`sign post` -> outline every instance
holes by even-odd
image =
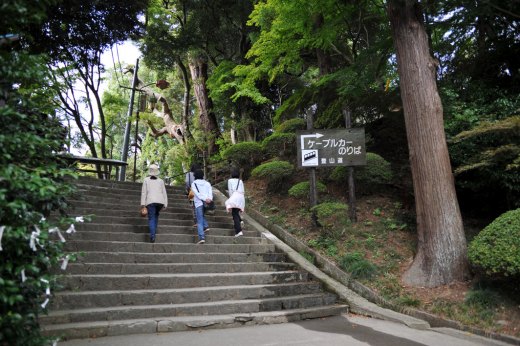
[[[359,166],[366,165],[366,158],[365,137],[364,128],[353,128],[349,129],[318,129],[302,131],[297,131],[297,142],[298,166],[302,168],[311,167],[351,166]]]
[[[315,129],[296,132],[297,140],[298,166],[301,168],[311,168],[311,171],[318,167],[347,166],[349,169],[349,200],[350,218],[353,223],[357,221],[355,209],[355,199],[353,185],[353,166],[361,166],[366,165],[366,158],[365,137],[364,128],[348,128],[346,129],[335,129],[329,130]]]

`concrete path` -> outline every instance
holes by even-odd
[[[57,346],[171,346],[175,345],[190,346],[285,346],[289,345],[308,346],[411,346],[476,346],[480,345],[491,346],[504,346],[508,344],[447,328],[422,330],[414,329],[398,323],[348,314],[340,316],[282,324],[248,326],[237,328],[168,333],[127,335],[94,339],[84,339],[59,342]]]

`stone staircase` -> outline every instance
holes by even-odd
[[[193,226],[192,212],[180,187],[167,187],[170,206],[160,214],[156,243],[149,243],[147,220],[138,215],[141,184],[81,178],[78,182],[78,194],[74,202],[74,215],[92,215],[92,221],[76,225],[77,232],[70,237],[66,244],[66,250],[80,255],[77,262],[69,264],[66,273],[60,280],[63,290],[55,293],[51,300],[49,314],[40,317],[43,333],[65,339],[95,337],[126,334],[182,331],[206,328],[224,328],[255,324],[278,323],[340,314],[347,311],[347,306],[338,302],[336,296],[323,290],[321,283],[291,263],[255,230],[246,225],[243,237],[234,238],[232,219],[218,203],[216,213],[207,216],[210,229],[204,245],[197,245],[196,230]]]

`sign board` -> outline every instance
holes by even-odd
[[[336,129],[326,130],[316,129],[296,132],[297,140],[298,166],[303,168],[308,167],[352,166],[357,166],[366,165],[366,159],[365,136],[364,128],[353,128],[351,129]]]

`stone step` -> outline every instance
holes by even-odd
[[[78,224],[75,227],[77,231],[83,231],[87,232],[104,230],[108,232],[118,232],[141,233],[149,233],[148,222],[143,219],[140,225],[122,224],[106,224],[95,222],[93,222]],[[193,220],[179,220],[175,222],[175,226],[170,225],[174,222],[167,223],[159,217],[159,223],[157,227],[157,232],[160,232],[174,234],[190,234],[192,230],[196,230],[194,226]],[[226,222],[217,222],[207,218],[210,229],[214,229],[233,230],[233,225]]]
[[[194,273],[164,274],[108,275],[101,274],[97,275],[68,275],[60,278],[59,282],[65,290],[81,290],[86,291],[109,290],[161,289],[172,288],[189,288],[215,286],[252,285],[297,282],[305,282],[308,278],[308,273],[299,271],[277,271],[273,272],[226,273]]]
[[[72,239],[87,239],[82,237],[82,234],[86,233],[95,232],[120,233],[141,234],[149,234],[149,228],[147,224],[139,225],[107,225],[91,223],[84,224],[80,224],[75,227],[77,231],[72,237]],[[164,223],[159,220],[159,224],[157,230],[157,234],[180,234],[193,235],[197,234],[197,228],[193,227],[193,223],[187,226],[174,226],[164,225]],[[210,228],[208,235],[216,235],[225,236],[234,235],[234,230],[232,225],[226,225],[226,227],[219,228],[213,226],[215,225],[209,222]],[[243,234],[248,237],[258,237],[258,233],[256,230],[245,227],[243,230]]]
[[[124,182],[112,180],[101,180],[93,178],[85,177],[81,177],[73,182],[75,186],[79,189],[83,188],[92,189],[107,189],[111,191],[120,190],[141,191],[142,185],[142,181],[136,182],[132,182],[126,181]],[[184,191],[184,184],[180,185],[166,185],[167,192],[174,191]]]
[[[148,220],[139,216],[141,183],[104,181],[90,178],[79,178],[76,183],[78,187],[76,198],[69,201],[72,205],[68,215],[89,216],[89,221],[76,224],[76,233],[72,234],[64,245],[66,251],[76,254],[79,261],[68,264],[68,270],[58,280],[58,285],[64,290],[54,293],[49,306],[50,314],[39,318],[44,335],[64,335],[68,338],[89,337],[126,334],[231,327],[247,324],[264,323],[276,323],[334,315],[347,311],[347,306],[336,303],[337,297],[325,291],[320,282],[292,262],[253,227],[245,226],[244,236],[235,239],[232,218],[220,203],[214,213],[206,215],[211,230],[206,235],[206,245],[197,245],[198,238],[193,218],[193,211],[184,194],[184,186],[168,186],[169,207],[161,212],[155,244],[150,243],[148,237]]]
[[[110,336],[134,334],[185,331],[222,328],[238,327],[246,325],[263,324],[275,324],[336,315],[348,312],[348,306],[337,304],[333,305],[308,308],[248,313],[238,313],[203,316],[175,316],[156,318],[110,321],[90,321],[90,322],[47,325],[42,326],[42,334],[46,336],[63,336],[64,340],[79,338],[97,338],[105,336]]]
[[[328,294],[319,294],[313,294],[267,298],[262,298],[238,300],[224,300],[205,302],[176,304],[168,303],[169,304],[140,305],[94,308],[54,311],[40,319],[41,324],[72,323],[105,320],[122,320],[142,318],[177,316],[183,316],[212,315],[236,313],[252,313],[266,311],[270,311],[305,308],[330,305],[335,304],[335,296]]]
[[[209,243],[205,244],[155,243],[145,243],[106,241],[96,241],[70,240],[65,243],[64,250],[69,252],[92,251],[101,251],[106,252],[110,251],[125,252],[153,252],[158,253],[165,252],[169,253],[184,252],[204,252],[211,253],[216,252],[239,253],[255,253],[274,252],[275,247],[271,244],[215,244]]]
[[[140,200],[120,200],[116,202],[110,201],[107,202],[102,200],[95,201],[89,200],[70,200],[71,206],[70,210],[77,214],[81,212],[83,214],[97,214],[104,211],[126,211],[131,213],[135,213],[139,211],[140,204]],[[167,213],[174,212],[192,214],[192,207],[187,201],[183,200],[181,201],[177,201],[169,202],[168,207],[160,212],[162,213]],[[225,208],[224,204],[219,204],[217,201],[215,210],[207,213],[211,215],[216,214],[220,216],[229,216]]]
[[[76,309],[87,309],[93,306],[99,308],[121,306],[156,305],[167,304],[181,304],[207,302],[223,300],[239,300],[314,294],[321,293],[321,284],[316,282],[288,283],[257,285],[227,286],[177,289],[145,290],[109,291],[63,292],[56,293],[51,303],[52,311]]]
[[[92,231],[90,232],[77,232],[69,241],[106,241],[129,242],[149,242],[149,236],[148,232],[144,233],[118,232],[106,232]],[[267,240],[258,236],[252,237],[246,235],[239,237],[234,237],[234,231],[228,230],[215,229],[206,232],[206,244],[268,244]],[[161,232],[156,234],[156,244],[163,243],[196,243],[198,239],[196,228],[192,227],[189,233],[183,234],[169,234]]]
[[[148,225],[148,218],[139,216],[135,211],[133,217],[105,216],[95,215],[91,217],[91,222],[107,225],[115,224],[144,225]],[[159,214],[159,222],[166,224],[185,225],[189,226],[193,224],[193,216],[188,213],[176,218],[173,214]],[[223,217],[207,215],[206,220],[210,223],[221,225],[226,225],[233,224],[231,216]]]
[[[189,253],[184,252],[172,253],[168,252],[164,253],[157,253],[153,252],[143,253],[127,252],[119,251],[115,252],[111,251],[101,252],[93,251],[84,253],[79,255],[79,261],[91,263],[102,263],[106,262],[115,263],[206,263],[212,262],[217,263],[246,262],[284,262],[286,258],[285,254],[277,252],[239,253],[215,253],[201,252],[203,246],[199,246],[197,251]]]
[[[171,273],[226,273],[249,272],[276,271],[280,271],[295,270],[295,264],[288,262],[245,262],[223,263],[142,263],[91,263],[86,262],[82,263],[70,263],[67,268],[67,273],[72,275],[89,274],[116,274],[121,275],[146,273],[150,274]]]
[[[140,197],[134,196],[124,196],[122,199],[121,196],[115,195],[103,195],[94,197],[86,195],[82,195],[70,200],[71,203],[76,204],[79,202],[84,202],[88,205],[94,206],[98,204],[108,204],[114,207],[118,205],[127,207],[129,210],[133,206],[140,206]],[[177,198],[173,196],[168,196],[168,206],[181,206],[185,205],[189,206],[189,203],[187,199],[183,197],[181,198]]]
[[[90,207],[75,208],[72,210],[75,215],[93,215],[93,221],[98,217],[108,217],[131,218],[135,218],[148,219],[144,217],[140,217],[138,208],[135,206],[131,209],[116,209],[112,208],[106,204],[106,208],[100,209],[98,205],[96,208]],[[185,219],[193,220],[193,211],[188,205],[179,207],[171,206],[160,211],[160,220],[166,219],[168,220],[172,219],[177,220],[187,220]],[[206,218],[209,220],[215,220],[232,223],[232,216],[223,209],[213,214],[206,214]]]
[[[120,195],[113,195],[105,194],[101,193],[97,194],[90,193],[90,194],[85,193],[81,195],[75,195],[71,201],[85,202],[92,201],[98,201],[101,203],[113,204],[132,205],[141,205],[141,195],[130,196],[126,196],[122,199]],[[168,205],[174,205],[189,204],[188,200],[185,196],[177,195],[168,195]]]

